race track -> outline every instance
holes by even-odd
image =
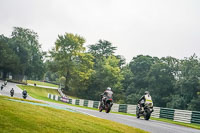
[[[104,119],[111,120],[117,122],[134,127],[138,128],[154,133],[200,133],[200,130],[195,129],[181,126],[173,124],[171,124],[159,121],[151,120],[147,121],[143,119],[137,119],[136,117],[125,115],[123,115],[111,113],[108,114],[104,112],[99,112],[95,110],[91,110],[83,108],[76,107],[67,105],[49,102],[43,101],[48,104],[53,105],[68,108],[72,109],[77,111],[91,116],[98,117]],[[7,85],[2,91],[0,89],[0,94],[10,96],[10,92],[11,88],[14,88],[15,92],[14,98],[15,97],[23,98],[22,97],[22,90],[16,86],[16,84],[7,82],[9,83]],[[27,99],[34,100],[36,100],[35,99],[29,96],[28,97]],[[0,86],[2,83],[2,81],[0,81]]]

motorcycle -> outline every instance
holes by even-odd
[[[4,86],[2,84],[1,89],[2,91]]]
[[[136,110],[136,116],[138,119],[142,116],[143,116],[145,120],[149,120],[152,112],[153,112],[153,103],[146,103],[142,102],[144,103],[141,102],[141,103],[137,105]],[[143,107],[144,109],[143,111],[141,106],[140,108],[140,104],[143,104],[145,106]]]
[[[27,98],[27,94],[23,94],[23,98],[26,99]]]
[[[104,109],[106,113],[109,113],[113,104],[113,100],[112,97],[108,97],[106,98],[105,99],[105,106],[104,103],[101,102],[100,106],[99,107],[99,112],[102,112]]]
[[[10,94],[12,98],[14,95],[14,91],[11,91]]]
[[[5,87],[7,85],[7,81],[5,81],[4,84]]]

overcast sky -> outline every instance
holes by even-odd
[[[63,35],[65,32],[77,34],[83,36],[86,40],[85,46],[96,43],[100,39],[107,40],[117,47],[116,53],[124,56],[128,62],[135,56],[140,54],[161,57],[171,56],[176,58],[183,59],[184,57],[188,57],[196,53],[200,58],[200,0],[0,0],[0,34],[10,36],[14,26],[28,28],[38,33],[39,37],[39,41],[42,45],[42,49],[46,51],[51,49],[54,45],[58,34]]]

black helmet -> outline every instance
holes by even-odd
[[[149,91],[145,91],[145,95],[150,93],[149,92]]]

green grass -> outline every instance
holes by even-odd
[[[57,95],[60,95],[58,94],[53,93],[55,92],[50,92],[54,89],[41,88],[44,89],[46,93],[42,96],[36,96],[41,94],[38,94],[41,92],[37,91],[34,91],[34,93],[30,93],[31,96],[38,99],[52,102],[63,104],[67,104],[67,105],[79,107],[88,109],[97,110],[99,109],[87,107],[85,106],[75,105],[64,103],[60,101],[57,101],[47,98],[47,94],[49,93]],[[198,129],[200,129],[200,124],[189,123],[177,122],[172,120],[161,118],[154,118],[152,117],[149,119],[154,120],[161,121],[174,124],[188,127]],[[113,113],[125,115],[133,116],[135,117],[136,115],[135,114],[131,114],[120,112],[111,112]],[[33,90],[40,88],[41,87],[37,87],[29,86],[28,85],[29,89],[27,89],[28,90],[30,89]],[[20,85],[17,86],[23,89],[25,88],[23,87],[28,87],[26,86]]]
[[[33,105],[24,103],[20,103],[13,101],[8,100],[9,98],[10,97],[0,96],[0,129],[1,133],[8,133],[12,132],[14,133],[18,133],[25,132],[23,133],[32,132],[47,133],[58,132],[65,133],[63,132],[70,133],[103,133],[101,132],[110,133],[144,133],[145,131],[135,128],[131,127],[115,122],[85,115],[52,108]]]
[[[48,93],[50,93],[56,95],[60,96],[58,95],[60,95],[56,89],[45,88],[32,86],[20,85],[16,85],[23,90],[26,89],[28,93],[28,95],[29,95],[34,98],[42,100],[47,100],[48,98],[47,99]]]
[[[31,100],[18,98],[16,97],[9,97],[9,99],[19,100],[24,101],[32,102],[37,103],[41,103],[46,104],[40,101]]]
[[[32,84],[36,83],[36,85],[39,85],[53,87],[59,87],[59,86],[54,84],[43,82],[31,80],[27,80],[27,83]]]
[[[69,95],[67,96],[71,99],[80,99],[80,98],[73,96],[69,96]]]

